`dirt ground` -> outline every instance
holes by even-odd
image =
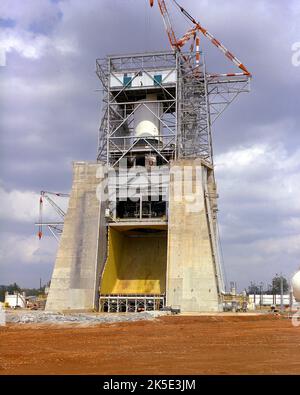
[[[88,327],[31,325],[11,324],[5,327],[0,327],[0,374],[6,374],[213,374],[300,374],[300,327],[293,327],[289,319],[266,316],[230,316],[226,317],[206,316],[174,316],[160,318],[155,320],[113,324],[104,324]]]

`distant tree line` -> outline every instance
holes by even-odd
[[[248,285],[247,293],[250,294],[280,294],[281,292],[281,283],[282,281],[283,289],[283,293],[287,293],[289,290],[289,286],[288,282],[286,278],[282,276],[276,275],[272,280],[271,284],[266,285],[262,283],[259,283],[251,282],[249,287]]]
[[[18,284],[14,283],[13,284],[7,285],[0,285],[0,302],[4,302],[5,298],[5,292],[25,292],[26,294],[26,296],[37,296],[44,293],[45,291],[45,285],[40,288],[21,288]]]

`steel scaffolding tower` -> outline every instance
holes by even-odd
[[[103,96],[102,119],[99,131],[98,154],[98,160],[114,166],[118,164],[120,160],[131,153],[140,151],[158,154],[161,159],[162,163],[168,163],[171,159],[190,158],[199,157],[211,163],[213,162],[211,127],[213,123],[236,97],[240,93],[249,91],[250,75],[218,75],[214,76],[206,72],[204,56],[201,52],[201,62],[196,62],[196,52],[190,54],[188,63],[178,52],[160,52],[119,56],[109,56],[104,59],[96,59],[96,72],[102,84],[103,90]],[[160,133],[155,141],[150,136],[135,136],[134,131],[134,119],[136,111],[142,107],[152,113],[159,124]],[[161,113],[154,113],[150,106],[154,102],[162,108]],[[155,77],[165,71],[165,77],[159,80]],[[150,100],[146,99],[147,94],[154,94],[154,99]],[[144,86],[142,76],[146,76],[148,83]],[[119,82],[112,85],[112,80]],[[168,78],[173,74],[176,78]]]

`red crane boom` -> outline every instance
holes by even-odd
[[[191,38],[195,39],[197,32],[200,32],[213,44],[233,63],[243,72],[238,73],[222,74],[216,74],[213,76],[230,76],[243,75],[252,76],[248,70],[242,62],[235,56],[218,40],[206,29],[198,22],[175,0],[173,0],[174,3],[187,18],[193,23],[194,27],[190,29],[184,34],[182,38],[177,39],[173,28],[171,22],[167,8],[164,0],[157,0],[158,4],[164,23],[165,27],[171,47],[175,51],[181,51],[181,49]],[[154,4],[154,0],[150,0],[150,5],[152,8]]]

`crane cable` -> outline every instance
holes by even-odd
[[[198,30],[216,47],[233,63],[242,71],[242,73],[238,73],[220,74],[219,76],[247,75],[248,77],[252,77],[251,73],[248,70],[242,62],[234,55],[218,40],[206,29],[202,26],[175,0],[173,0],[176,5],[180,10],[195,26],[195,27],[186,33],[180,41],[182,41],[182,44],[189,40],[192,34],[193,35],[195,30]],[[219,75],[214,75],[217,76]]]
[[[184,17],[183,18],[187,21],[191,28],[192,26],[193,28],[193,23],[190,18],[185,15],[185,14],[182,10],[183,8],[179,5],[177,1],[173,0],[177,6],[176,8],[175,6],[175,8],[180,15]]]
[[[221,263],[221,269],[223,273],[224,278],[223,279],[225,291],[226,292],[228,281],[227,273],[225,263],[223,249],[221,237],[220,232],[219,223],[217,218],[216,222],[217,228],[217,235],[220,253]]]

